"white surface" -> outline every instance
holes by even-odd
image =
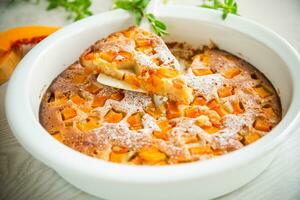
[[[46,195],[48,199],[57,198],[65,199],[73,197],[79,192],[73,188],[60,179],[59,179],[48,169],[36,161],[35,161],[16,144],[9,132],[3,115],[3,124],[1,120],[1,155],[5,155],[1,159],[1,180],[1,185],[3,179],[4,191],[3,195],[9,195],[4,197],[10,197],[10,199],[24,199],[29,196],[32,199],[43,199]],[[297,141],[299,144],[299,134],[294,134],[283,147],[281,153],[273,163],[273,165],[263,175],[247,186],[240,190],[236,191],[224,198],[225,199],[299,199],[299,190],[300,186],[299,181],[300,178],[299,169],[300,162],[299,157],[300,152],[299,145],[297,148]],[[299,24],[296,24],[299,17],[295,14],[293,15],[297,17],[294,21],[295,25],[290,27],[291,31],[287,31],[289,35],[299,36]],[[28,167],[28,162],[23,163],[24,155],[29,163],[33,163],[34,168]],[[84,194],[80,194],[78,199],[88,197]],[[288,12],[290,13],[292,8],[296,7],[298,2],[294,2],[295,3]],[[283,4],[279,4],[279,8],[283,8],[288,5]],[[299,51],[299,40],[296,39],[297,45]],[[43,173],[47,173],[45,177],[39,176]],[[288,30],[288,26],[283,26],[285,31]],[[282,25],[286,25],[286,22],[281,21]],[[46,178],[49,173],[51,178]],[[293,29],[298,32],[294,33],[292,31]],[[16,170],[16,168],[22,169],[20,171]],[[280,21],[278,18],[278,23],[280,26]],[[14,157],[18,157],[15,161]],[[40,196],[46,193],[45,196]],[[32,184],[25,184],[28,182]],[[18,164],[20,162],[23,164]],[[51,186],[50,188],[46,186]]]

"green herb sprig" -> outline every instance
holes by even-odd
[[[93,14],[90,10],[90,7],[92,3],[91,0],[47,0],[48,4],[47,10],[51,10],[59,8],[63,8],[69,15],[68,14],[68,19],[72,19],[75,21],[79,20],[92,15]],[[22,2],[32,3],[39,4],[40,2],[40,0],[10,0],[8,5],[11,5],[15,3]]]
[[[152,13],[148,13],[146,14],[145,15],[145,16],[151,25],[154,32],[159,36],[167,35],[168,34],[166,25],[162,22],[156,19],[154,15]]]
[[[212,9],[219,10],[223,11],[222,18],[224,21],[230,12],[232,14],[238,15],[238,9],[237,4],[235,0],[224,0],[223,3],[219,0],[206,0],[200,7]]]
[[[47,0],[49,4],[48,5],[47,10],[52,10],[60,7],[65,9],[69,14],[68,18],[70,19],[74,19],[74,21],[76,21],[92,15],[93,14],[89,9],[91,5],[91,0]]]
[[[152,13],[147,13],[144,11],[148,4],[149,4],[150,0],[116,0],[114,3],[114,8],[116,9],[118,8],[126,10],[133,14],[135,16],[135,20],[137,25],[141,25],[140,24],[142,20],[144,16],[145,17],[151,25],[151,26],[153,30],[158,36],[162,36],[168,34],[166,25],[161,21],[156,18]]]

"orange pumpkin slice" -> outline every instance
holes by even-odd
[[[20,61],[22,57],[21,53],[18,51],[9,51],[2,54],[0,54],[0,84],[1,84],[7,81],[11,75],[16,66]]]
[[[59,29],[59,27],[41,26],[25,26],[23,27],[19,27],[11,29],[5,32],[0,33],[0,53],[3,52],[9,51],[16,43],[21,42],[29,43],[29,45],[31,40],[32,42],[38,38],[42,38],[46,37]]]
[[[20,27],[8,30],[8,31],[0,33],[0,84],[1,84],[8,80],[12,73],[14,69],[26,52],[22,49],[22,45],[32,45],[32,46],[36,44],[49,35],[58,29],[58,27],[36,26],[27,26],[23,27]]]

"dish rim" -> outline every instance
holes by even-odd
[[[67,36],[71,32],[86,26],[92,26],[95,22],[104,21],[108,22],[130,16],[126,11],[118,10],[111,11],[95,15],[67,26],[47,38],[28,53],[18,66],[10,80],[7,89],[5,104],[6,113],[9,124],[14,134],[23,147],[35,157],[48,165],[58,171],[62,170],[82,174],[96,178],[126,182],[167,182],[207,177],[212,174],[216,174],[229,169],[233,169],[253,160],[270,151],[286,138],[290,132],[294,129],[299,118],[300,98],[300,79],[295,76],[300,73],[300,68],[292,67],[300,64],[300,57],[296,50],[283,38],[271,30],[253,21],[239,16],[229,15],[225,22],[220,18],[220,12],[201,8],[196,8],[189,6],[170,5],[159,8],[165,12],[160,12],[159,17],[180,17],[208,22],[236,30],[239,26],[239,31],[249,36],[254,37],[257,41],[261,42],[275,52],[287,65],[291,73],[293,88],[291,102],[285,115],[277,126],[268,134],[256,142],[233,152],[212,159],[199,162],[194,162],[175,165],[159,166],[136,166],[117,164],[93,158],[76,151],[64,145],[52,138],[44,128],[40,124],[38,119],[33,112],[29,96],[29,88],[30,76],[24,76],[23,74],[31,74],[31,66],[42,51],[47,51],[47,48],[60,39]],[[24,134],[22,130],[30,130],[32,136],[37,136],[42,142],[37,143],[28,136],[28,131]],[[17,97],[25,95],[23,101],[19,102]],[[18,115],[14,113],[23,113]]]

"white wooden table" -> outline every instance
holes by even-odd
[[[0,86],[0,199],[11,200],[19,200],[27,199],[34,200],[39,199],[43,200],[74,199],[78,200],[83,199],[97,199],[77,189],[65,181],[54,171],[35,159],[20,146],[9,129],[4,112],[4,100],[6,85]],[[256,179],[247,185],[223,197],[218,200],[233,200],[237,199],[250,200],[300,200],[300,128],[283,144],[278,156],[267,170]],[[284,37],[300,52],[300,0],[239,0],[240,14],[253,19],[269,27]],[[64,25],[70,22],[64,20],[64,11],[45,12],[43,2],[40,6],[22,4],[18,6],[9,8],[4,8],[0,1],[0,32],[9,27],[28,24],[39,24]],[[93,9],[96,12],[101,12],[110,8],[111,4],[110,0],[94,0]],[[177,2],[195,4],[196,0],[176,0]]]

